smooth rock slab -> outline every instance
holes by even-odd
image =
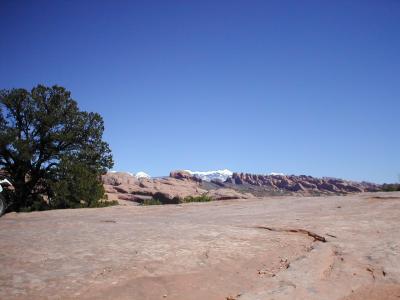
[[[204,299],[338,299],[399,299],[400,289],[400,193],[366,193],[342,197],[283,197],[174,205],[140,207],[134,206],[123,206],[95,209],[64,210],[16,214],[12,213],[0,218],[0,299]],[[304,233],[309,231],[327,239],[325,244]],[[280,228],[274,231],[266,230],[261,227]]]

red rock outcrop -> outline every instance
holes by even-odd
[[[178,203],[187,196],[194,196],[207,195],[215,200],[238,199],[245,199],[255,197],[252,195],[263,196],[269,195],[276,192],[285,194],[290,193],[304,195],[333,194],[341,194],[378,191],[381,187],[375,184],[363,182],[356,182],[333,178],[318,178],[302,175],[298,176],[292,175],[262,175],[242,173],[234,173],[232,177],[227,179],[224,183],[220,182],[215,182],[207,183],[185,171],[174,171],[170,173],[170,177],[158,178],[137,178],[127,173],[108,173],[102,177],[105,190],[109,200],[126,200],[140,203],[147,199],[155,198],[163,200],[163,203]]]
[[[127,173],[108,173],[102,176],[102,179],[108,200],[125,200],[139,202],[143,202],[143,200],[153,198],[162,199],[166,203],[177,203],[182,199],[189,196],[194,196],[207,195],[215,200],[236,199],[240,199],[253,197],[253,195],[241,193],[231,189],[219,189],[209,191],[201,186],[202,180],[195,177],[184,171],[173,171],[170,177],[149,179],[147,178],[137,178]]]
[[[196,182],[200,182],[203,181],[199,178],[194,176],[190,173],[184,170],[176,170],[171,172],[170,173],[170,177],[172,178],[184,180],[191,180]]]
[[[281,190],[293,192],[309,192],[334,193],[348,193],[367,192],[380,191],[380,186],[372,183],[350,181],[334,178],[315,178],[310,176],[302,175],[298,176],[294,175],[261,175],[242,173],[234,173],[232,178],[228,178],[226,182],[229,183],[238,185],[249,184],[249,185],[265,187],[276,191]]]

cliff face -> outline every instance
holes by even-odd
[[[306,192],[339,193],[371,192],[380,190],[380,185],[364,182],[356,182],[333,178],[317,178],[310,176],[302,175],[298,176],[294,175],[262,175],[243,173],[233,173],[232,177],[227,179],[226,183],[237,185],[242,185],[246,184],[263,187],[273,191],[278,191],[280,190],[294,192]]]

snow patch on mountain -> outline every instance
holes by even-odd
[[[137,178],[151,178],[149,177],[151,176],[146,173],[141,171],[141,172],[136,173],[135,176]]]
[[[219,179],[217,180],[225,181],[227,178],[232,177],[233,173],[233,172],[227,169],[223,169],[225,170],[205,171],[198,171],[184,170],[190,173],[192,175],[205,181],[209,181]]]
[[[139,179],[140,178],[151,178],[151,176],[146,173],[141,171],[135,174],[135,173],[128,172],[122,171],[117,171],[113,170],[108,172],[113,173],[121,173],[128,174],[130,176],[135,177]]]

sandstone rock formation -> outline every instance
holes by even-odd
[[[125,200],[140,201],[143,199],[150,198],[157,193],[161,193],[166,197],[170,199],[177,197],[183,198],[189,196],[198,195],[208,192],[200,188],[198,182],[187,180],[180,180],[172,177],[168,178],[151,179],[143,178],[138,179],[125,173],[108,173],[102,177],[102,178],[107,195],[109,200],[116,200],[120,199]]]
[[[193,176],[189,173],[184,171],[172,171],[170,177],[160,178],[137,178],[127,173],[117,173],[119,172],[108,173],[102,176],[102,179],[108,200],[125,200],[138,202],[140,203],[147,199],[155,198],[163,200],[163,203],[179,203],[179,200],[189,196],[194,196],[207,195],[215,200],[240,199],[254,197],[250,194],[244,194],[231,189],[206,190],[201,184],[202,180]]]
[[[233,173],[232,177],[227,179],[226,183],[230,183],[236,185],[241,185],[248,184],[254,186],[264,187],[268,189],[277,191],[279,190],[302,193],[303,192],[337,193],[346,193],[369,192],[379,191],[380,189],[379,185],[365,182],[356,182],[333,178],[323,177],[325,178],[317,178],[310,176],[302,175],[298,176],[294,175],[262,175],[243,173]]]
[[[171,178],[180,179],[185,179],[197,182],[201,182],[202,181],[200,178],[196,177],[189,172],[184,170],[178,170],[170,172],[170,176]]]
[[[363,182],[356,182],[333,178],[318,178],[302,175],[298,176],[292,175],[262,175],[242,173],[235,173],[224,182],[218,180],[214,180],[210,182],[205,181],[184,170],[179,170],[171,172],[169,177],[159,178],[138,178],[128,173],[116,172],[108,173],[102,177],[105,190],[109,200],[126,200],[141,203],[146,200],[154,198],[158,199],[164,203],[180,203],[185,197],[194,196],[206,195],[215,200],[240,199],[246,199],[254,197],[254,195],[261,196],[273,195],[273,193],[282,194],[316,195],[321,194],[342,194],[379,191],[380,186],[375,184]]]

